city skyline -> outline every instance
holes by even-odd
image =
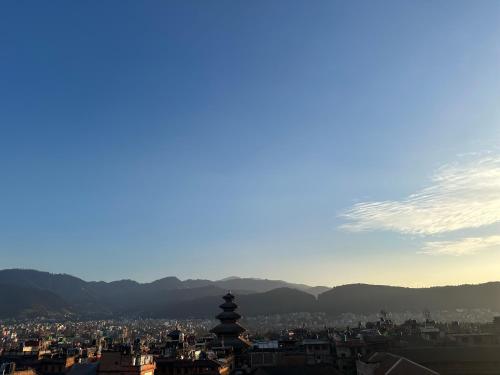
[[[331,286],[358,283],[410,286],[451,285],[500,281],[500,113],[497,104],[500,99],[500,47],[496,41],[500,28],[500,2],[414,2],[350,3],[319,1],[313,5],[296,1],[251,2],[105,2],[71,3],[56,1],[48,3],[5,3],[1,5],[0,114],[0,254],[3,268],[26,268],[74,275],[85,280],[131,279],[146,283],[167,276],[217,280],[230,276],[278,279],[290,282]]]

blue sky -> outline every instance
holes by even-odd
[[[500,3],[493,1],[314,1],[109,1],[65,2],[8,1],[0,4],[0,242],[1,268],[18,267],[70,273],[88,279],[110,280],[124,278],[148,281],[171,274],[184,278],[221,278],[233,274],[329,285],[360,282],[412,285],[452,284],[500,279],[494,265],[500,261],[499,186],[500,96]]]

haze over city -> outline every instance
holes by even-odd
[[[271,1],[65,2],[4,2],[0,14],[0,246],[1,268],[23,268],[75,275],[87,281],[129,279],[148,282],[167,276],[217,280],[229,276],[256,277],[327,286],[360,283],[408,286],[452,285],[500,280],[500,74],[500,2],[490,1],[404,1],[356,2]]]

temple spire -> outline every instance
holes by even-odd
[[[235,311],[238,307],[234,302],[235,296],[229,290],[226,295],[223,296],[224,303],[219,306],[223,311],[215,317],[221,322],[210,331],[217,335],[217,344],[224,347],[232,347],[235,349],[240,349],[248,346],[249,344],[240,336],[247,330],[238,323],[238,320],[242,317]]]

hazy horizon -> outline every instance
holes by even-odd
[[[492,280],[475,283],[466,283],[431,285],[422,284],[420,285],[416,284],[411,286],[387,283],[372,283],[359,281],[350,283],[344,283],[332,285],[304,283],[293,280],[283,279],[278,279],[270,277],[238,276],[234,275],[221,277],[211,278],[213,279],[193,276],[192,277],[182,278],[174,274],[163,275],[157,278],[142,280],[136,280],[131,278],[109,279],[102,278],[92,279],[88,279],[77,275],[64,272],[54,272],[40,269],[24,268],[5,268],[0,270],[1,271],[17,270],[22,271],[29,271],[46,272],[55,275],[64,275],[76,277],[86,282],[105,282],[107,283],[121,281],[132,281],[141,284],[148,284],[165,278],[172,277],[179,279],[180,281],[197,280],[208,280],[213,282],[226,281],[232,279],[246,279],[257,280],[282,281],[291,284],[305,285],[311,287],[326,287],[331,288],[354,284],[365,285],[375,285],[395,287],[414,288],[428,288],[453,286],[476,285],[492,283],[500,283],[500,280]]]
[[[88,281],[130,279],[145,282],[172,275],[181,278],[219,279],[233,275],[329,286],[356,283],[409,286],[474,284],[500,280],[500,78],[500,2],[442,2],[388,1],[377,2],[303,1],[206,2],[180,1],[142,3],[121,1],[2,3],[1,8],[0,109],[0,256],[3,268],[26,268],[73,275]]]

